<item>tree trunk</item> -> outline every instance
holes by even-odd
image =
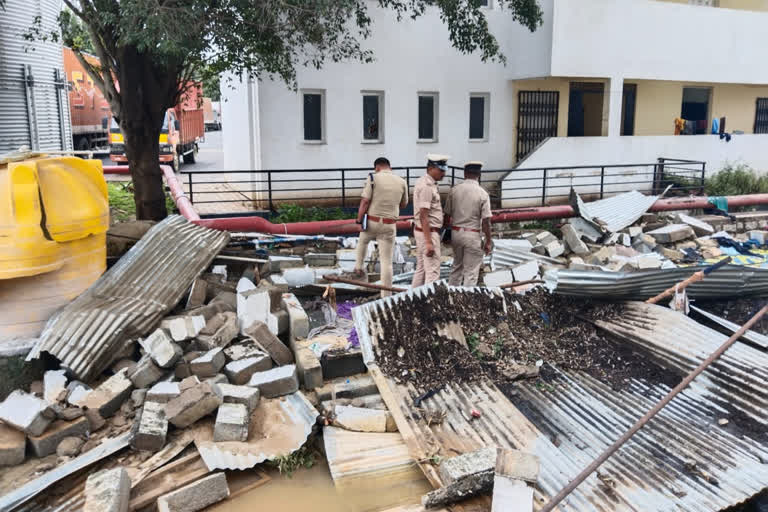
[[[124,135],[126,154],[129,162],[134,188],[134,197],[136,208],[136,218],[140,220],[163,220],[167,215],[162,175],[159,165],[159,128],[154,130],[147,130],[145,126],[140,126],[132,123],[121,129]]]

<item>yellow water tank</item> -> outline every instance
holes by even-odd
[[[106,184],[100,161],[66,157],[47,158],[43,157],[0,164],[0,341],[37,336],[53,313],[76,297],[98,279],[106,267],[106,232],[109,227],[109,210]]]

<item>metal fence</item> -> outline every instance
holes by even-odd
[[[538,168],[492,169],[483,171],[481,184],[488,190],[495,209],[513,201],[525,205],[564,202],[572,187],[584,197],[598,198],[632,190],[656,194],[672,184],[672,193],[698,194],[703,192],[706,163],[698,161],[660,158],[654,163],[612,165],[614,164]],[[229,170],[205,172],[183,171],[189,198],[194,204],[229,203],[240,203],[253,200],[254,208],[275,212],[280,205],[293,204],[316,206],[339,206],[343,209],[357,207],[367,176],[374,171],[370,168],[352,168],[239,170]],[[425,173],[425,166],[393,167],[393,172],[407,180],[410,198],[416,180]],[[451,166],[440,186],[441,194],[447,194],[451,187],[463,181],[463,168]]]

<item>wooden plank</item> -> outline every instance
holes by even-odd
[[[151,505],[161,496],[190,483],[208,474],[209,470],[203,462],[197,451],[164,466],[145,477],[141,482],[132,489],[132,498],[129,505],[129,510],[138,510]]]
[[[238,487],[234,490],[232,490],[228,499],[232,499],[243,494],[261,486],[271,481],[272,479],[267,473],[261,470],[254,470],[256,473],[258,478],[254,481]],[[233,485],[230,485],[230,489],[232,489]]]

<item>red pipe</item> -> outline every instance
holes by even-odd
[[[108,165],[103,167],[103,174],[130,174],[130,169],[128,165]]]

